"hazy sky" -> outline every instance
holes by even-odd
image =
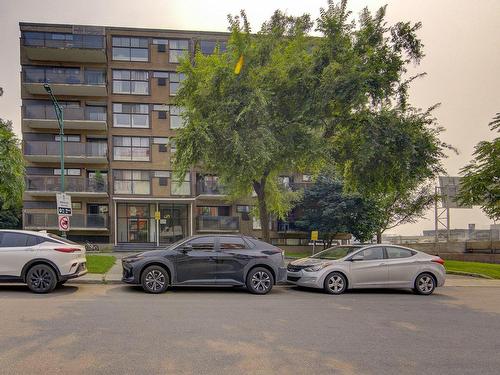
[[[470,160],[474,145],[480,140],[494,138],[486,125],[496,112],[500,112],[500,21],[500,0],[471,0],[350,0],[349,7],[356,15],[365,5],[373,10],[384,4],[388,4],[388,22],[395,22],[401,20],[420,21],[424,24],[419,34],[424,43],[426,56],[416,71],[425,71],[429,75],[414,83],[411,92],[411,101],[415,106],[426,108],[439,101],[443,105],[434,113],[446,130],[441,139],[459,148],[460,155],[451,155],[444,163],[449,174],[456,175],[461,167]],[[0,55],[0,87],[4,87],[4,95],[0,99],[0,118],[13,120],[15,131],[20,134],[20,107],[19,22],[39,22],[197,30],[227,31],[227,13],[235,14],[245,8],[254,31],[278,8],[294,15],[309,13],[316,19],[320,7],[326,6],[326,0],[252,0],[88,0],[0,0],[0,44],[2,51]],[[478,228],[488,228],[490,221],[479,209],[466,210],[451,210],[451,227],[466,227],[468,223],[475,223]],[[390,232],[406,235],[421,234],[422,229],[433,229],[433,212],[427,218],[415,224],[402,226]]]

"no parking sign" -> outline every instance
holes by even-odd
[[[62,231],[69,231],[70,227],[70,221],[69,216],[63,215],[59,215],[58,220],[59,226],[59,230]]]

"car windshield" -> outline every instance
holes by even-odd
[[[165,250],[169,249],[173,249],[174,248],[183,242],[185,242],[189,239],[187,238],[183,238],[179,240],[171,244],[170,244],[164,248]]]
[[[340,259],[355,251],[359,249],[359,247],[351,246],[337,246],[325,250],[314,255],[310,257],[313,258],[322,259],[335,260]]]

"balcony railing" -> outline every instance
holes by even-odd
[[[73,107],[63,107],[64,115],[64,120],[76,120],[99,121],[106,121],[106,107],[81,107],[77,108]],[[39,119],[56,120],[57,118],[52,104],[44,104],[42,105],[25,105],[24,112],[24,119]]]
[[[107,193],[108,189],[107,179],[78,177],[74,176],[65,176],[65,191],[69,193],[81,192],[96,193]],[[56,192],[60,191],[60,176],[26,176],[26,191],[31,192]]]
[[[239,217],[223,216],[197,216],[197,231],[239,231]]]
[[[70,230],[80,230],[84,229],[91,230],[93,229],[102,230],[108,229],[108,215],[104,214],[73,214],[70,219]],[[23,224],[25,229],[58,229],[58,214],[40,213],[24,213],[24,220]]]
[[[60,48],[74,48],[97,49],[104,49],[105,43],[105,37],[98,35],[85,35],[56,33],[34,32],[28,32],[23,35],[22,41],[24,46],[37,47]]]
[[[225,195],[226,191],[222,185],[216,182],[198,180],[196,185],[196,189],[197,195]]]
[[[107,144],[99,142],[88,142],[84,143],[78,142],[64,142],[64,156],[83,157],[107,157]],[[24,141],[24,155],[43,156],[56,156],[60,155],[60,142],[29,141]]]
[[[106,76],[104,71],[95,69],[66,68],[54,67],[45,67],[25,66],[23,69],[24,83],[45,83],[62,84],[85,85],[106,85]]]

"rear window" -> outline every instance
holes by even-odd
[[[18,247],[35,246],[41,242],[38,237],[31,235],[23,233],[11,232],[2,232],[0,235],[0,247]]]
[[[406,249],[393,247],[386,247],[387,255],[389,259],[407,258],[412,256],[416,254],[415,252]]]
[[[242,238],[238,237],[220,237],[220,249],[223,250],[247,249],[247,246],[245,242]]]

